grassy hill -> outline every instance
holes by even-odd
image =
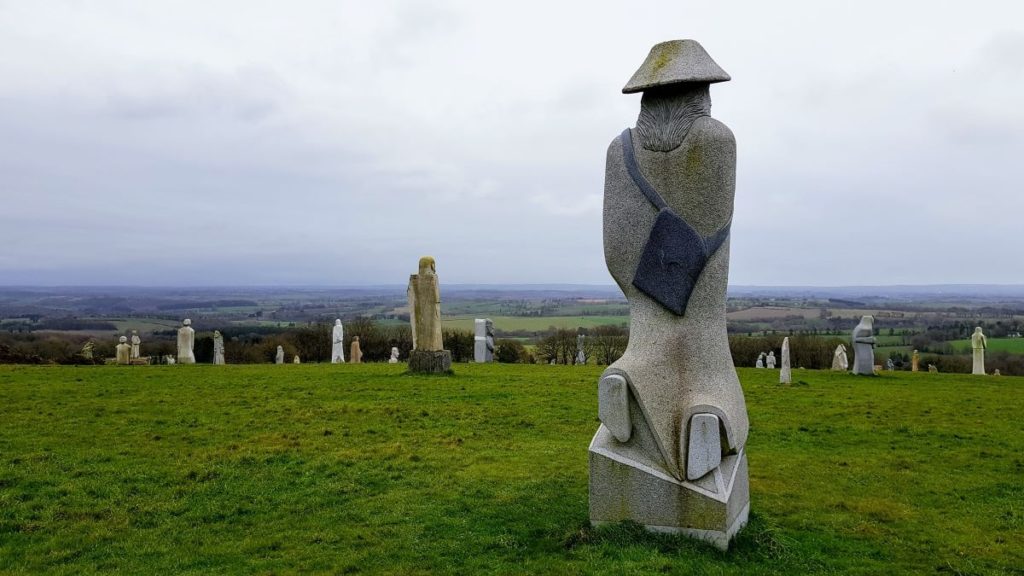
[[[594,531],[587,523],[587,445],[596,428],[596,382],[600,367],[457,365],[455,377],[414,377],[391,365],[92,367],[0,367],[0,574],[176,573],[525,574],[896,574],[1020,574],[1024,560],[1024,378],[898,373],[871,378],[797,369],[793,386],[779,386],[776,371],[740,369],[752,424],[748,446],[753,520],[727,554],[682,538],[650,535],[628,524]]]

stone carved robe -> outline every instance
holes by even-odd
[[[184,325],[178,330],[177,341],[177,362],[180,364],[195,364],[194,347],[194,329],[189,325]]]
[[[338,319],[332,331],[332,363],[345,363],[344,347],[343,343],[344,337],[344,330],[340,319]]]
[[[873,335],[873,317],[869,315],[862,317],[861,321],[855,328],[852,334],[852,339],[854,351],[854,364],[853,373],[863,375],[874,375],[874,348],[876,339]]]
[[[225,350],[223,337],[219,331],[215,331],[213,339],[214,348],[213,365],[225,365]]]
[[[987,347],[987,337],[982,333],[982,329],[978,326],[973,334],[971,339],[972,345],[972,353],[973,359],[972,374],[979,375],[985,375],[985,351]]]

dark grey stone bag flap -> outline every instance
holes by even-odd
[[[622,134],[623,154],[627,170],[633,180],[648,199],[659,211],[635,272],[632,284],[638,289],[675,314],[683,317],[693,290],[711,255],[719,249],[729,235],[730,223],[708,238],[702,236],[670,208],[639,171],[630,130],[626,129]]]

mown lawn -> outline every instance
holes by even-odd
[[[0,367],[0,572],[7,574],[177,573],[482,574],[1024,574],[1024,378],[898,373],[871,378],[796,369],[792,386],[779,386],[776,371],[740,369],[753,425],[748,445],[752,495],[752,521],[727,554],[680,538],[649,535],[628,524],[595,531],[587,523],[587,445],[597,425],[595,383],[601,367],[457,365],[455,377],[413,377],[390,365],[71,367]]]

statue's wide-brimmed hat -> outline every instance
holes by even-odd
[[[638,92],[658,87],[681,83],[712,83],[728,81],[732,78],[717,64],[697,41],[686,39],[663,42],[653,47],[646,59],[622,90],[626,94]]]

